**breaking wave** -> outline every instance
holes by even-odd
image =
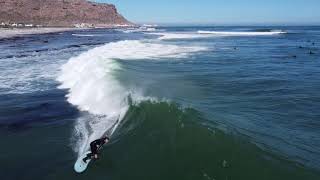
[[[59,88],[68,89],[67,100],[72,104],[82,111],[83,115],[76,122],[74,133],[74,138],[76,142],[75,151],[80,155],[87,150],[91,141],[100,137],[107,132],[111,135],[129,109],[128,97],[130,96],[134,103],[138,103],[145,100],[149,100],[154,98],[143,96],[143,90],[136,88],[130,88],[126,87],[119,82],[116,77],[115,72],[122,69],[117,59],[131,60],[140,59],[149,59],[158,60],[162,58],[182,58],[194,52],[205,50],[205,48],[201,47],[180,46],[174,45],[163,44],[145,41],[132,40],[130,41],[122,41],[110,43],[90,50],[70,59],[67,63],[62,66],[58,81],[62,83]]]

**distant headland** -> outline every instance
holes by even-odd
[[[0,0],[0,27],[14,28],[32,27],[76,27],[80,28],[101,27],[103,28],[112,27],[133,26],[134,24],[125,19],[122,15],[118,13],[116,8],[113,4],[97,3],[84,0]]]

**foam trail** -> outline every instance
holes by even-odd
[[[127,60],[142,59],[181,58],[186,56],[191,53],[206,50],[206,48],[200,47],[181,46],[161,44],[133,40],[131,41],[123,41],[107,44],[103,46],[95,48],[70,59],[67,63],[62,66],[58,80],[62,85],[58,88],[68,89],[67,100],[72,104],[76,106],[85,114],[79,118],[76,123],[74,133],[74,137],[76,141],[74,149],[80,155],[87,150],[91,141],[102,136],[106,131],[110,129],[123,118],[129,107],[126,98],[130,95],[134,103],[138,103],[143,100],[149,99],[149,97],[144,97],[138,88],[132,88],[124,87],[115,77],[114,73],[122,68],[116,59],[123,59]]]

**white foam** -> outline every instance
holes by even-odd
[[[52,83],[54,83],[60,68],[68,59],[73,54],[78,53],[67,49],[63,49],[59,50],[51,50],[40,52],[29,53],[25,52],[10,52],[9,50],[3,54],[25,54],[28,56],[18,57],[11,57],[0,59],[0,93],[9,94],[20,94],[31,93],[37,91],[44,91],[52,89]]]
[[[123,41],[107,44],[103,46],[95,48],[70,59],[67,63],[62,66],[60,75],[57,80],[61,82],[60,88],[65,88],[69,90],[67,97],[70,103],[78,107],[81,111],[89,112],[92,116],[85,118],[83,117],[78,119],[75,129],[75,134],[78,138],[77,147],[74,148],[80,155],[89,148],[88,143],[93,140],[102,136],[104,132],[112,127],[118,119],[122,119],[129,107],[127,101],[128,94],[130,94],[134,102],[138,103],[142,100],[149,99],[149,97],[144,97],[141,90],[137,88],[124,87],[115,77],[114,73],[121,68],[116,59],[123,59],[127,60],[142,59],[181,58],[193,52],[205,50],[205,48],[199,47],[181,46],[155,43],[133,40],[131,41]]]
[[[198,31],[199,34],[209,34],[213,35],[228,36],[264,36],[277,35],[286,33],[287,32],[279,31],[262,32],[235,32],[219,31]]]

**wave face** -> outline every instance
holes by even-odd
[[[113,162],[115,167],[122,167],[111,169],[107,174],[112,174],[112,179],[206,179],[259,179],[263,176],[263,179],[316,179],[320,177],[312,172],[305,173],[303,167],[299,167],[294,163],[289,162],[265,152],[240,137],[229,134],[217,129],[213,126],[207,125],[208,121],[201,116],[201,113],[193,109],[187,108],[182,110],[178,106],[171,103],[161,102],[154,103],[150,102],[143,102],[136,106],[131,106],[125,117],[121,126],[115,135],[115,141],[103,152],[107,158],[102,158],[101,161],[104,167]],[[107,169],[98,169],[95,173],[106,173]]]
[[[115,73],[121,70],[121,66],[117,63],[117,59],[135,60],[136,59],[145,59],[178,58],[183,58],[194,52],[205,50],[205,48],[200,47],[180,46],[155,43],[133,40],[129,41],[123,41],[111,43],[95,48],[70,59],[67,63],[62,66],[61,73],[57,80],[62,83],[60,88],[69,90],[67,97],[69,102],[79,108],[85,114],[78,119],[75,128],[75,133],[76,147],[73,148],[79,155],[88,149],[88,143],[95,139],[101,137],[108,129],[112,135],[115,128],[127,111],[129,107],[127,99],[130,95],[134,103],[138,103],[143,100],[152,99],[149,97],[144,97],[142,91],[137,88],[126,88],[121,85],[116,78]]]

